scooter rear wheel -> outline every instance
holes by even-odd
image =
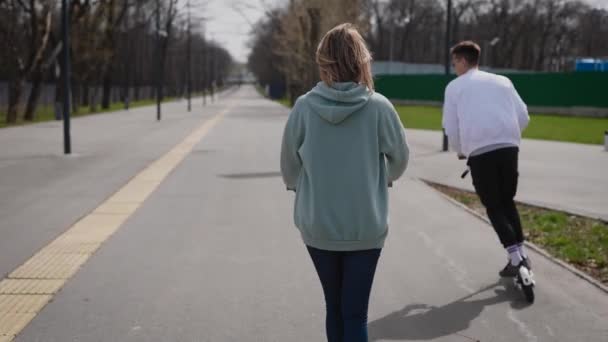
[[[534,303],[535,299],[534,289],[534,285],[529,285],[527,286],[522,284],[521,287],[527,302],[531,304]]]

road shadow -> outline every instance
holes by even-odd
[[[279,172],[255,172],[251,173],[240,173],[228,174],[224,174],[218,175],[223,178],[234,179],[251,179],[266,178],[270,178],[281,177],[281,173]]]
[[[450,335],[460,336],[463,341],[478,341],[476,338],[459,333],[467,329],[472,321],[481,314],[485,307],[508,301],[512,302],[511,306],[516,309],[520,309],[526,306],[520,302],[516,302],[520,295],[507,279],[499,281],[466,296],[439,307],[425,304],[408,304],[402,309],[389,314],[368,324],[369,341],[390,340],[402,341],[407,340],[431,340]],[[493,289],[494,295],[480,299],[469,299],[475,296]]]
[[[413,158],[421,159],[423,158],[435,156],[444,154],[444,152],[440,151],[436,151],[435,150],[431,151],[418,153],[413,154]]]
[[[238,120],[259,121],[275,121],[278,119],[283,120],[287,115],[283,112],[268,112],[260,113],[260,110],[253,111],[244,113],[234,114],[229,115],[228,118],[232,120]],[[255,108],[255,105],[248,105],[248,109]],[[260,105],[259,108],[267,108],[263,106],[265,105]]]
[[[190,154],[193,155],[204,155],[216,152],[216,150],[210,149],[193,149]]]

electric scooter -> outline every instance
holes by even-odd
[[[534,303],[535,297],[534,288],[536,284],[533,273],[526,265],[522,264],[519,268],[518,273],[513,280],[515,287],[522,291],[527,302],[531,304]],[[467,166],[467,169],[460,175],[463,180],[470,172],[470,167]],[[466,157],[462,156],[457,157],[461,160],[466,160]]]

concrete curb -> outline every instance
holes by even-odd
[[[563,268],[594,286],[608,295],[608,287],[586,273],[570,265],[569,264],[554,257],[542,248],[528,241],[525,241],[525,245],[555,264]],[[422,179],[418,178],[414,178],[414,180],[433,190],[449,202],[474,216],[486,224],[491,225],[489,219],[469,208],[463,204],[445,194],[429,185]],[[430,182],[443,186],[450,187],[436,182]]]

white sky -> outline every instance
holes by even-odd
[[[608,8],[608,0],[588,0],[588,2],[595,6],[606,8]]]
[[[287,0],[191,0],[193,4],[198,2],[202,8],[198,10],[201,16],[208,18],[206,22],[207,35],[228,50],[236,61],[243,63],[246,62],[250,50],[247,46],[251,29],[251,25],[255,23],[264,16],[264,8],[271,8],[287,2]]]
[[[237,61],[242,63],[246,62],[249,51],[247,44],[251,28],[251,24],[257,22],[264,14],[264,8],[271,8],[280,4],[284,4],[289,0],[191,0],[193,7],[199,6],[199,15],[208,18],[206,25],[207,31],[210,37],[226,48]],[[591,4],[608,9],[608,0],[585,0]],[[233,8],[236,6],[241,9],[241,13]]]

